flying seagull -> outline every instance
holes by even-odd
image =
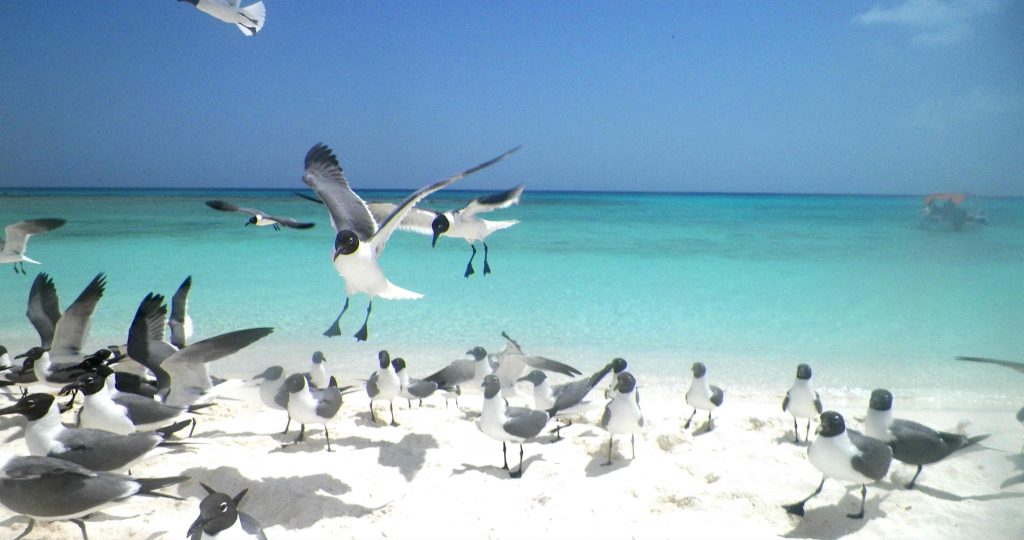
[[[63,226],[67,220],[52,218],[45,218],[20,221],[7,225],[4,230],[5,239],[0,250],[0,263],[14,263],[14,270],[17,274],[20,266],[20,273],[27,274],[24,268],[24,262],[36,264],[41,264],[40,262],[29,258],[25,256],[26,245],[30,236],[44,233]]]
[[[222,200],[210,200],[206,202],[207,206],[220,211],[241,213],[251,216],[249,220],[245,223],[245,226],[252,225],[261,227],[270,226],[279,231],[281,226],[298,229],[308,229],[314,227],[316,223],[308,222],[300,222],[292,218],[279,216],[274,216],[253,208],[241,207]]]
[[[306,154],[303,182],[315,191],[327,208],[332,225],[336,232],[332,259],[334,267],[345,282],[346,299],[344,306],[336,319],[324,334],[329,337],[340,335],[340,319],[347,309],[350,296],[361,293],[369,297],[364,323],[354,337],[361,341],[367,340],[367,324],[374,299],[379,296],[386,299],[419,299],[422,295],[396,286],[386,278],[377,261],[388,240],[407,214],[420,200],[466,176],[496,163],[516,151],[518,147],[486,162],[419,189],[407,196],[392,212],[379,222],[375,219],[364,201],[352,191],[333,152],[325,145],[318,143]]]
[[[235,24],[245,36],[253,36],[262,29],[265,21],[265,7],[262,0],[242,8],[240,6],[240,0],[178,0],[188,2],[201,11],[229,24]]]

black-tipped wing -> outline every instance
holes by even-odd
[[[327,208],[334,231],[352,230],[362,242],[369,240],[377,230],[377,224],[365,202],[353,192],[344,176],[338,161],[331,150],[321,142],[311,148],[305,159],[305,170],[302,181],[311,188]]]
[[[166,384],[166,373],[162,373],[158,368],[163,361],[178,350],[164,340],[164,329],[167,325],[167,310],[163,296],[149,293],[140,304],[129,329],[127,348],[128,355],[133,359],[156,373],[159,384]]]
[[[127,415],[134,425],[142,425],[159,423],[169,421],[184,413],[185,409],[181,407],[172,407],[155,400],[128,393],[122,393],[113,398],[114,402],[126,408]]]
[[[504,159],[520,148],[516,147],[497,157],[417,190],[405,198],[379,225],[376,232],[370,240],[378,256],[383,250],[389,237],[398,227],[408,212],[422,199],[462,178],[492,165]]]
[[[787,412],[789,404],[790,400],[790,391],[787,391],[786,395],[782,403],[782,410]]]
[[[398,226],[399,231],[400,230],[426,235],[433,235],[432,224],[438,213],[429,210],[417,208],[412,208],[401,221]],[[375,220],[379,223],[384,221],[398,206],[392,203],[368,203],[368,207]]]
[[[168,323],[171,335],[171,344],[179,349],[185,347],[187,338],[186,333],[187,299],[192,282],[191,276],[188,276],[181,284],[175,293],[172,298],[170,317]]]
[[[51,455],[83,466],[94,471],[110,471],[118,469],[147,453],[163,441],[163,437],[152,433],[134,433],[126,435],[120,435],[100,430],[71,428],[63,431],[57,440],[67,450],[57,455]]]
[[[208,200],[205,205],[217,210],[229,212],[235,212],[245,214],[252,216],[257,215],[263,215],[263,213],[255,209],[244,207],[240,207],[232,203],[221,200]]]
[[[275,222],[282,226],[298,229],[307,229],[315,227],[315,223],[311,222],[301,222],[292,218],[280,216],[264,215],[264,218]]]
[[[526,364],[535,368],[558,373],[570,376],[575,376],[583,373],[579,370],[566,364],[547,358],[539,356],[532,356],[522,355],[521,360]]]
[[[191,405],[201,398],[212,386],[206,364],[233,354],[272,333],[273,328],[254,328],[230,332],[200,341],[178,351],[163,361],[160,367],[170,376],[170,385],[163,402],[168,405],[179,407]]]
[[[424,380],[411,380],[407,390],[411,395],[421,399],[428,397],[434,393],[438,389],[438,385],[436,382]]]
[[[83,345],[91,324],[91,317],[98,303],[104,292],[105,284],[105,276],[101,272],[90,282],[76,300],[65,311],[56,324],[51,351],[51,356],[80,356]]]
[[[31,287],[27,307],[26,315],[39,334],[41,343],[41,347],[49,349],[52,343],[56,325],[62,315],[59,306],[59,300],[53,280],[45,273],[41,273],[36,276]]]
[[[886,443],[873,438],[867,437],[855,430],[847,429],[850,440],[856,446],[860,453],[851,459],[851,466],[858,472],[871,479],[878,480],[884,477],[888,470],[893,457],[893,451]]]
[[[342,400],[342,394],[339,388],[332,386],[320,391],[315,392],[314,395],[317,400],[316,415],[322,418],[332,418],[336,415],[340,408]]]
[[[1005,360],[985,358],[980,357],[956,356],[957,360],[974,362],[985,363],[1006,367],[1024,374],[1024,363]]]
[[[423,380],[436,383],[440,387],[451,387],[465,383],[472,380],[475,375],[475,362],[471,360],[456,360],[444,368],[424,378]]]
[[[710,401],[716,406],[721,406],[724,400],[724,393],[721,388],[710,384],[711,394]]]
[[[459,212],[470,215],[487,212],[508,207],[518,203],[524,187],[522,184],[502,192],[485,195],[471,201]]]
[[[28,238],[33,235],[44,233],[62,226],[67,222],[63,219],[47,218],[41,219],[26,220],[7,225],[5,228],[5,236],[4,243],[0,251],[5,251],[20,254],[24,253]]]
[[[549,418],[546,412],[517,407],[509,407],[506,411],[506,415],[510,417],[504,424],[504,428],[506,432],[516,437],[527,438],[531,438],[539,434],[543,429]]]
[[[547,412],[565,410],[580,404],[600,379],[594,381],[593,378],[589,378],[567,383],[563,385],[556,386],[554,390],[555,394],[555,401],[554,406]]]
[[[938,461],[948,456],[966,444],[968,440],[966,436],[939,432],[925,425],[908,420],[894,419],[889,429],[895,440],[888,442],[893,449],[893,454],[896,459],[906,463],[915,464],[926,464]]]

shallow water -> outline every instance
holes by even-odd
[[[349,337],[361,323],[367,300],[357,296],[343,322],[345,337],[329,340],[321,335],[343,304],[343,283],[329,262],[334,236],[323,208],[284,191],[6,191],[0,202],[3,223],[34,217],[65,217],[67,226],[31,240],[27,255],[43,262],[25,277],[2,268],[0,284],[0,343],[19,351],[38,341],[23,312],[33,274],[42,270],[53,276],[65,307],[98,271],[108,274],[108,289],[95,315],[89,348],[122,342],[139,300],[150,290],[170,295],[187,274],[194,278],[190,308],[199,338],[251,326],[274,326],[276,332],[247,353],[225,361],[221,369],[253,374],[268,362],[303,367],[314,349],[323,349],[341,371],[370,372],[376,350],[385,347],[423,369],[438,367],[476,344],[498,350],[504,329],[528,350],[590,369],[621,355],[648,378],[688,380],[691,362],[704,360],[713,381],[729,388],[787,387],[799,362],[811,363],[819,386],[860,389],[886,385],[914,393],[956,392],[960,399],[1019,399],[1024,379],[1006,369],[954,362],[956,354],[1024,360],[1024,199],[988,199],[983,204],[992,224],[960,232],[920,228],[918,197],[705,195],[525,192],[522,204],[484,217],[522,221],[490,237],[492,275],[482,276],[482,249],[475,262],[476,276],[462,277],[471,250],[462,240],[442,239],[432,251],[429,237],[399,232],[391,240],[381,262],[392,282],[426,296],[418,301],[376,301],[370,321],[370,342],[357,345]],[[220,198],[318,224],[309,231],[244,228],[245,216],[212,211],[202,201]],[[458,207],[479,193],[451,191],[433,196],[424,206],[436,208]],[[368,199],[395,200],[405,193],[363,192]]]

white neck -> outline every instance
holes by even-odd
[[[30,454],[37,456],[46,456],[53,446],[56,438],[66,429],[62,423],[58,403],[54,401],[43,417],[37,420],[27,422],[26,430],[26,441]]]

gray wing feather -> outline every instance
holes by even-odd
[[[208,200],[205,205],[217,210],[229,212],[235,212],[250,215],[264,214],[263,213],[255,209],[244,207],[240,207],[232,203],[221,200]]]
[[[289,217],[268,215],[263,213],[264,218],[272,220],[283,226],[298,229],[308,229],[314,227],[316,223],[310,222],[301,222]]]
[[[509,207],[519,202],[524,186],[520,185],[502,192],[485,195],[471,201],[459,212],[468,215],[472,215]]]
[[[524,363],[535,368],[558,373],[570,376],[575,376],[583,373],[579,370],[566,364],[547,358],[539,356],[531,356],[523,355],[521,359]]]
[[[438,213],[429,210],[417,208],[412,208],[401,221],[398,226],[399,231],[400,230],[426,235],[433,235],[432,224]],[[375,220],[380,223],[397,208],[397,205],[390,203],[368,203],[368,206]]]
[[[185,326],[185,320],[187,313],[187,299],[192,282],[191,276],[188,276],[179,287],[172,298],[170,317],[168,324],[171,335],[171,344],[175,347],[179,349],[186,346]]]
[[[549,410],[563,410],[578,405],[594,387],[589,379],[584,379],[557,386],[552,390],[556,396],[554,406]]]
[[[305,159],[305,172],[302,181],[314,190],[327,208],[332,225],[336,231],[347,230],[353,231],[361,241],[366,241],[372,237],[377,230],[377,224],[365,202],[353,192],[344,176],[338,160],[327,146],[320,143],[311,148]]]
[[[957,356],[957,360],[992,364],[994,365],[998,365],[1012,369],[1021,373],[1024,373],[1024,363],[998,359],[994,359],[979,357]]]
[[[167,325],[167,310],[163,296],[149,293],[140,304],[129,329],[127,344],[127,352],[130,357],[155,373],[158,380],[158,386],[165,386],[167,374],[159,369],[159,364],[179,350],[164,340],[164,330]]]
[[[408,196],[398,204],[394,211],[383,220],[371,240],[377,254],[381,253],[389,237],[399,225],[410,210],[421,200],[431,194],[453,183],[462,178],[492,165],[504,159],[520,148],[516,147],[493,159],[450,176],[442,180],[419,189]]]
[[[886,443],[870,437],[866,437],[856,430],[847,429],[851,441],[861,453],[851,459],[852,468],[870,479],[879,480],[884,477],[888,470],[893,457],[893,451]]]
[[[92,316],[98,302],[104,293],[105,283],[105,276],[101,272],[90,282],[79,296],[64,313],[57,322],[51,347],[51,356],[57,355],[61,356],[68,355],[79,356],[85,339],[89,331]]]
[[[1022,407],[1016,414],[1016,418],[1019,422],[1024,423],[1024,407]]]
[[[431,396],[438,388],[438,384],[436,382],[424,380],[411,380],[407,389],[410,394],[421,399]]]
[[[27,308],[26,315],[39,334],[41,342],[41,347],[49,349],[51,345],[56,325],[62,315],[59,306],[59,300],[53,280],[45,273],[39,273],[31,286]]]
[[[64,225],[67,220],[52,218],[45,218],[41,219],[25,220],[10,224],[5,227],[5,237],[2,250],[19,254],[23,254],[29,237],[36,234],[44,233]]]
[[[240,523],[243,530],[247,533],[254,536],[258,540],[268,540],[261,526],[254,518],[247,514],[242,512],[238,512]]]
[[[329,387],[320,391],[314,392],[314,396],[317,400],[316,415],[322,418],[333,418],[339,411],[342,399],[342,392],[336,387]]]
[[[376,371],[371,374],[366,383],[366,389],[368,396],[372,399],[376,397],[379,393],[379,388],[377,384],[378,376]]]
[[[73,462],[95,471],[109,471],[120,468],[150,451],[163,441],[162,437],[151,432],[119,435],[100,430],[90,429],[66,429],[57,440],[67,448],[66,452],[50,456]]]
[[[816,410],[819,414],[821,414],[823,410],[823,408],[819,393],[815,391],[815,398],[814,403]]]
[[[128,393],[122,393],[113,398],[114,402],[124,407],[130,420],[136,425],[143,425],[166,421],[176,418],[185,412],[185,408],[169,406],[155,400]]]
[[[607,428],[608,425],[611,419],[610,402],[605,408],[601,420],[601,424],[600,424],[602,428]]]
[[[913,464],[924,464],[933,463],[946,457],[964,445],[967,441],[967,437],[949,434],[945,437],[939,432],[920,423],[901,419],[894,419],[890,427],[890,431],[895,438],[888,443],[892,446],[894,457],[900,461]]]
[[[440,387],[449,387],[465,383],[472,380],[475,375],[475,362],[471,360],[456,360],[441,370],[424,378],[423,380],[436,383]]]
[[[223,334],[197,342],[175,353],[166,359],[160,366],[170,377],[170,383],[164,400],[165,404],[177,407],[182,407],[194,404],[198,399],[212,387],[206,364],[230,355],[272,333],[273,329],[264,327],[235,331]]]
[[[789,404],[790,400],[790,391],[787,391],[786,395],[782,403],[782,410],[787,412]]]
[[[721,406],[724,400],[724,393],[721,388],[710,384],[711,396],[710,400],[713,404],[717,406]]]
[[[531,438],[539,434],[543,429],[549,418],[547,412],[515,407],[511,407],[507,409],[506,414],[511,417],[504,424],[504,428],[506,432],[516,437],[527,438]]]

